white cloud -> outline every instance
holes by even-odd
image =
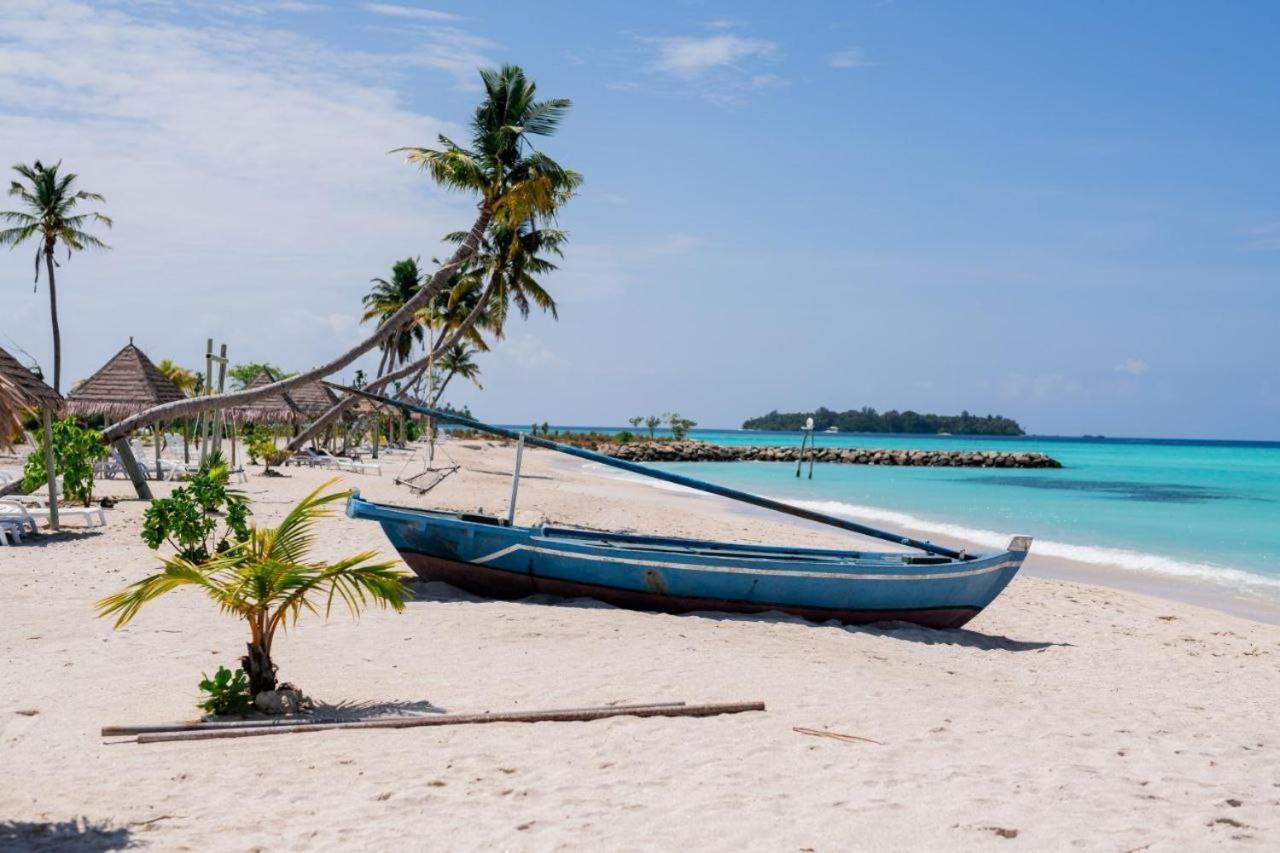
[[[207,335],[229,342],[233,361],[267,359],[297,369],[331,355],[356,333],[336,317],[355,316],[371,276],[384,275],[396,258],[439,254],[436,236],[468,224],[474,208],[468,199],[447,196],[387,150],[400,145],[425,143],[456,127],[405,109],[379,73],[376,57],[335,50],[331,45],[277,29],[178,26],[166,18],[64,1],[10,3],[0,21],[0,133],[8,162],[62,159],[87,189],[103,193],[117,226],[103,235],[115,250],[77,255],[58,272],[66,378],[87,375],[136,332],[154,342],[154,357],[195,361]],[[44,285],[38,295],[14,295],[5,313],[4,330],[50,365]],[[0,251],[0,281],[30,277],[30,253]]]
[[[1280,222],[1270,222],[1251,229],[1247,232],[1248,240],[1245,246],[1246,250],[1267,252],[1280,251]]]
[[[562,359],[556,355],[535,335],[525,333],[504,339],[496,352],[516,365],[519,369],[532,370],[550,367],[561,363]]]
[[[451,13],[419,7],[385,3],[366,3],[363,8],[372,13],[385,16],[442,22],[453,22],[465,20],[462,16]]]
[[[1127,374],[1135,377],[1144,375],[1149,372],[1150,366],[1143,360],[1136,358],[1129,358],[1117,364],[1113,368],[1115,372]]]
[[[828,58],[828,65],[833,68],[845,69],[865,67],[870,65],[861,48],[851,48],[831,54]]]
[[[654,69],[684,77],[693,77],[713,69],[730,66],[748,58],[771,58],[777,55],[777,46],[774,42],[725,34],[704,37],[670,37],[645,39],[656,46],[657,56],[653,63]]]

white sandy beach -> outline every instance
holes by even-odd
[[[144,504],[130,499],[113,510],[105,532],[62,534],[0,551],[0,767],[0,848],[112,849],[127,843],[164,849],[812,849],[1180,850],[1280,846],[1280,626],[1142,594],[1046,578],[1034,552],[1024,574],[964,631],[939,632],[899,625],[856,628],[809,624],[786,616],[664,615],[631,612],[584,600],[487,601],[436,584],[422,585],[406,612],[306,621],[279,646],[280,675],[325,703],[471,711],[571,707],[615,702],[764,700],[767,712],[702,719],[639,719],[322,733],[186,744],[110,744],[98,735],[102,724],[192,719],[199,673],[236,665],[247,632],[191,590],[152,604],[124,631],[92,616],[95,600],[152,571],[157,560],[137,536]],[[600,476],[569,460],[527,451],[518,523],[557,522],[749,541],[845,543],[847,536],[734,509],[722,502]],[[384,477],[346,476],[373,500],[503,511],[513,450],[484,442],[452,442],[448,451],[465,469],[422,499],[391,482],[404,457],[384,461]],[[287,468],[288,479],[253,476],[245,487],[260,520],[271,522],[330,472]],[[393,555],[378,525],[337,517],[325,523],[320,556],[337,557],[368,548]],[[793,727],[823,729],[877,740],[853,743],[797,734]],[[98,492],[129,496],[128,483],[106,481]]]

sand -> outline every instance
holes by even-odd
[[[1280,846],[1280,627],[1143,594],[1041,577],[1034,551],[1024,574],[964,631],[938,632],[900,625],[854,628],[810,624],[786,616],[658,615],[625,611],[587,600],[488,601],[436,584],[423,585],[405,612],[305,621],[277,647],[281,675],[323,702],[397,713],[552,708],[618,702],[764,700],[768,712],[704,719],[641,719],[324,733],[187,744],[108,743],[98,735],[102,724],[191,719],[199,673],[237,664],[246,631],[191,590],[154,602],[124,631],[92,616],[95,599],[151,572],[157,561],[137,536],[143,503],[126,501],[102,533],[66,533],[0,552],[0,849],[107,849],[128,844],[166,849],[791,849],[1175,850]],[[606,477],[571,460],[529,450],[517,519],[764,541],[847,543],[844,535],[734,509],[719,501]],[[504,511],[512,449],[481,442],[453,442],[448,451],[464,468],[424,499],[391,482],[404,457],[385,461],[383,477],[348,475],[343,480],[372,499]],[[330,473],[289,467],[287,479],[252,478],[245,487],[261,520],[271,522]],[[369,548],[393,556],[378,526],[339,517],[325,522],[319,556],[337,557]],[[841,741],[796,733],[797,726],[862,736],[879,743]],[[127,484],[107,481],[99,491],[126,496]]]

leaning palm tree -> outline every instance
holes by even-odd
[[[479,388],[484,388],[479,381],[480,369],[472,357],[475,351],[469,344],[459,342],[440,355],[437,366],[444,379],[436,387],[430,403],[433,408],[438,403],[451,380],[456,376],[469,380]]]
[[[0,231],[0,246],[14,247],[36,237],[35,279],[38,284],[42,254],[47,269],[53,342],[54,367],[53,390],[60,392],[61,358],[61,342],[57,308],[54,253],[58,243],[63,244],[69,258],[72,252],[92,248],[109,248],[101,239],[83,230],[91,220],[111,228],[112,220],[99,212],[74,213],[79,203],[85,201],[106,202],[100,194],[76,190],[75,185],[78,176],[74,173],[59,174],[60,162],[48,168],[38,160],[32,165],[17,164],[13,168],[25,181],[12,181],[8,194],[19,199],[25,209],[13,211],[0,211],[0,219],[15,226]]]
[[[422,278],[416,258],[407,258],[393,264],[391,279],[375,278],[371,280],[373,287],[363,299],[364,311],[361,320],[365,322],[375,320],[381,323],[393,316],[418,294],[422,287]],[[414,319],[382,342],[382,356],[377,375],[381,376],[384,372],[409,359],[415,344],[421,344],[424,338],[422,315],[428,309],[422,308]]]
[[[438,295],[476,249],[492,222],[520,223],[535,215],[550,215],[581,182],[581,175],[561,166],[544,153],[533,150],[528,138],[553,134],[570,106],[568,99],[536,100],[536,87],[517,66],[505,66],[501,69],[480,72],[486,95],[471,120],[471,149],[464,148],[441,136],[439,148],[403,148],[411,162],[419,165],[443,187],[474,194],[479,198],[476,218],[463,244],[433,274],[429,282],[400,311],[383,322],[374,333],[339,356],[287,380],[221,396],[214,405],[219,408],[240,406],[337,373],[415,319],[416,312]],[[168,403],[113,424],[102,433],[106,440],[116,442],[141,423],[191,414],[208,404],[202,400]],[[289,444],[290,451],[299,448],[355,401],[350,395],[319,418]],[[369,389],[377,391],[421,368],[415,362],[372,382]]]
[[[488,327],[498,339],[502,337],[510,309],[513,305],[526,320],[534,305],[558,319],[558,305],[535,276],[548,274],[558,267],[543,255],[550,254],[563,257],[563,247],[568,235],[559,229],[539,226],[534,218],[513,227],[496,222],[469,263],[470,274],[461,276],[451,292],[451,299],[455,301],[472,297],[484,285],[477,299],[486,311]],[[458,243],[465,238],[465,234],[455,232],[445,236],[446,241]],[[444,344],[451,347],[452,340]]]
[[[407,576],[396,568],[395,562],[370,562],[376,553],[369,551],[330,563],[312,560],[309,553],[314,543],[316,520],[333,515],[330,505],[349,497],[349,491],[322,493],[334,483],[330,480],[302,499],[276,528],[251,528],[246,540],[201,564],[176,556],[164,559],[164,570],[97,602],[99,616],[116,616],[115,628],[128,624],[145,604],[183,586],[199,588],[223,612],[247,621],[250,633],[247,655],[241,660],[253,695],[275,689],[277,668],[272,658],[273,642],[279,630],[297,622],[304,610],[317,615],[322,607],[327,618],[336,599],[342,601],[355,618],[369,603],[401,612],[412,593],[405,584]]]
[[[398,149],[446,188],[479,195],[479,215],[448,263],[440,266],[419,294],[380,326],[376,339],[380,342],[414,319],[417,310],[435,298],[471,258],[493,223],[514,228],[531,219],[551,217],[572,195],[583,179],[579,173],[565,168],[544,153],[534,150],[528,138],[553,134],[572,103],[567,99],[536,100],[536,86],[517,66],[505,66],[499,70],[486,69],[480,72],[486,95],[471,120],[471,148],[464,148],[443,135],[438,137],[439,148],[409,147]],[[387,373],[367,387],[375,393],[395,382],[422,370],[436,354],[450,347],[479,319],[478,315],[438,343],[426,357]],[[354,395],[348,395],[289,442],[289,451],[297,450],[356,401]],[[302,375],[308,380],[331,374],[373,347],[368,341],[358,351]],[[103,432],[106,437],[113,440],[137,419],[127,419]],[[263,387],[285,391],[286,383]]]

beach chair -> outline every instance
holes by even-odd
[[[348,459],[338,458],[338,469],[344,471],[349,471],[353,473],[372,474],[379,476],[382,474],[380,464],[372,462],[365,462],[358,459]]]
[[[0,498],[0,517],[29,521],[33,533],[37,521],[48,522],[51,510],[45,507],[31,507],[5,498]],[[83,521],[86,528],[90,528],[107,525],[104,511],[97,507],[58,507],[59,523],[76,519]]]
[[[34,517],[27,507],[20,503],[6,499],[0,499],[0,521],[11,531],[16,530],[19,540],[22,534],[28,532],[32,534],[38,533],[37,523]]]
[[[22,526],[16,522],[0,519],[0,544],[7,545],[21,543],[22,539]]]

